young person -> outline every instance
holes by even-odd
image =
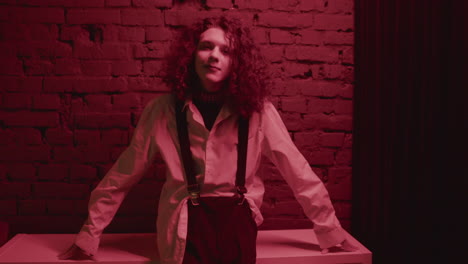
[[[337,218],[325,187],[293,143],[275,107],[266,99],[268,82],[264,62],[247,29],[236,19],[220,17],[205,19],[185,31],[169,53],[164,80],[172,89],[172,93],[155,98],[144,109],[129,146],[91,194],[89,206],[89,215],[71,248],[58,257],[77,259],[89,257],[96,253],[103,230],[111,221],[125,196],[132,186],[138,182],[157,152],[161,154],[167,167],[166,179],[159,202],[157,225],[158,246],[161,263],[168,264],[255,263],[257,226],[264,221],[259,210],[265,189],[262,180],[257,174],[261,156],[265,155],[275,164],[291,188],[306,214],[314,224],[314,229],[322,250],[339,245],[345,250],[356,250],[355,246],[348,242]],[[182,136],[181,122],[187,122],[187,139],[185,143]],[[189,174],[195,175],[196,184],[189,184]],[[246,135],[240,136],[241,126],[245,127]],[[240,154],[243,144],[247,144],[244,155]],[[189,157],[182,158],[185,149]],[[243,155],[247,163],[242,166]]]

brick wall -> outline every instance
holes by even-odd
[[[353,65],[353,0],[205,0],[203,5],[194,1],[166,0],[0,0],[0,221],[9,222],[11,233],[77,232],[86,216],[86,206],[90,191],[104,175],[129,142],[133,129],[144,106],[151,98],[169,92],[160,79],[161,59],[170,39],[180,26],[189,24],[197,18],[228,12],[242,18],[246,24],[253,27],[254,36],[270,62],[275,84],[272,88],[272,100],[280,111],[294,141],[316,172],[326,184],[340,219],[345,227],[350,225]],[[153,230],[156,216],[156,204],[164,178],[164,168],[160,160],[156,160],[153,167],[129,195],[107,232],[148,232]],[[303,214],[290,189],[272,165],[266,160],[260,172],[265,176],[267,188],[262,209],[265,217],[264,229],[311,227],[310,223]]]

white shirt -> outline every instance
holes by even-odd
[[[134,133],[129,147],[124,151],[110,170],[91,194],[88,218],[76,238],[75,243],[91,255],[96,253],[103,230],[112,220],[122,201],[132,186],[138,183],[158,151],[167,166],[166,180],[160,195],[157,224],[158,248],[162,264],[181,264],[184,257],[188,217],[187,205],[188,195],[184,178],[184,171],[180,158],[180,150],[177,133],[173,95],[164,95],[154,99],[145,107]],[[277,111],[271,103],[267,101],[262,112],[253,114],[250,119],[246,173],[246,197],[258,226],[264,221],[260,211],[264,192],[264,183],[257,173],[262,155],[268,157],[276,166],[293,191],[296,198],[303,208],[306,215],[314,224],[314,229],[321,247],[326,248],[342,242],[345,238],[344,232],[336,216],[327,191],[322,183],[293,142]],[[231,112],[229,107],[223,106],[211,130],[205,128],[202,116],[191,100],[187,100],[184,107],[188,107],[187,116],[190,146],[195,163],[196,178],[201,185],[201,196],[232,196],[236,194],[235,181],[237,166],[237,138],[238,115]]]

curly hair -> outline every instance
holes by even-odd
[[[244,116],[249,116],[254,112],[260,112],[263,108],[264,102],[268,94],[269,76],[267,73],[267,65],[257,46],[254,42],[249,29],[243,26],[240,20],[236,18],[229,18],[225,16],[211,18],[206,18],[190,27],[186,28],[181,33],[171,47],[165,58],[165,66],[163,72],[163,82],[167,84],[178,99],[183,100],[191,96],[195,90],[200,88],[200,82],[195,70],[195,54],[200,37],[203,32],[210,28],[217,27],[223,30],[231,44],[231,55],[232,61],[231,72],[225,83],[224,88],[227,95],[227,102],[234,111]]]

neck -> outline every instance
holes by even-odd
[[[220,104],[224,102],[225,96],[224,92],[221,90],[214,92],[210,92],[203,90],[199,90],[194,93],[194,99],[205,103],[215,103]]]

